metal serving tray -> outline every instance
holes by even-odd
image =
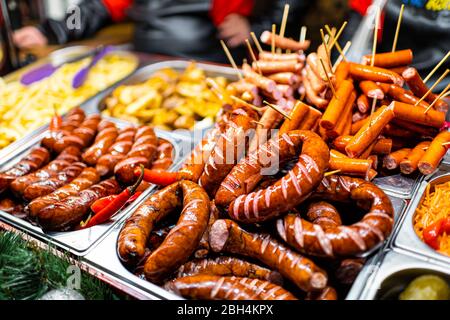
[[[388,195],[392,203],[394,210],[394,222],[393,231],[391,235],[388,239],[382,246],[366,263],[364,267],[358,275],[349,292],[345,300],[357,300],[367,284],[368,281],[378,269],[384,255],[392,240],[394,232],[398,226],[406,208],[407,202],[406,200],[401,198],[390,195]]]
[[[143,82],[156,72],[164,68],[171,68],[180,71],[184,70],[190,63],[190,61],[178,60],[169,60],[167,61],[150,64],[139,69],[130,76],[111,87],[87,102],[82,107],[84,110],[92,112],[101,112],[103,102],[113,91],[118,85],[129,85]],[[177,130],[171,131],[174,137],[178,137],[181,139],[196,142],[200,140],[204,132],[212,127],[213,124],[205,119],[199,122],[195,125],[194,130]],[[214,77],[221,76],[233,81],[237,80],[236,72],[233,68],[213,64],[203,63],[196,63],[198,68],[205,70],[207,76]],[[194,136],[194,131],[196,132]]]
[[[396,250],[391,250],[385,254],[377,271],[371,279],[364,285],[362,293],[358,299],[369,300],[389,299],[387,300],[397,299],[398,295],[412,280],[418,276],[426,274],[433,274],[443,277],[450,285],[450,272],[448,265],[436,263],[429,259],[408,254],[404,252]]]
[[[397,174],[383,177],[376,178],[372,181],[375,184],[388,194],[389,194],[405,199],[411,199],[415,192],[417,187],[424,178],[424,176],[416,173],[417,174],[413,177],[406,176],[401,174]]]
[[[44,233],[40,227],[36,226],[25,220],[13,216],[0,210],[0,220],[12,225],[21,230],[27,232],[33,236],[41,240],[52,243],[78,256],[84,256],[96,242],[103,238],[112,227],[125,216],[134,209],[134,207],[140,203],[154,187],[149,187],[135,202],[114,217],[111,221],[85,230],[61,232],[52,232]],[[35,136],[28,140],[23,139],[17,142],[20,146],[6,156],[0,159],[0,171],[5,170],[12,166],[30,152],[32,148],[38,146],[47,131],[48,127],[37,129]],[[167,132],[160,130],[155,130],[156,135],[161,138],[168,140],[174,146],[173,163],[169,171],[180,162],[181,158],[180,146],[182,142],[177,138],[173,137]],[[120,128],[133,125],[124,121],[118,121],[112,118],[104,117],[104,118],[114,122]]]
[[[138,205],[135,205],[124,215],[120,222],[115,225],[106,237],[90,250],[88,254],[83,257],[85,261],[106,273],[125,281],[130,285],[139,289],[146,293],[148,299],[181,299],[181,298],[167,291],[161,287],[135,275],[131,272],[122,264],[117,255],[117,242],[119,234],[126,219],[135,209],[136,211]],[[381,260],[383,248],[369,259],[357,278],[346,298],[350,300],[356,299],[359,294],[364,287],[367,280],[376,269],[376,263]],[[406,205],[406,200],[396,197],[390,196],[394,209],[396,222],[401,215]],[[152,190],[146,193],[146,197],[155,191]],[[178,167],[182,164],[180,163],[175,167]],[[142,200],[139,205],[144,201]]]
[[[394,234],[393,246],[415,253],[450,264],[450,257],[437,252],[420,240],[415,231],[413,225],[413,218],[417,207],[424,196],[428,183],[432,189],[434,185],[450,181],[450,172],[433,177],[429,182],[423,181],[420,185],[417,192],[411,201],[403,218],[402,222],[395,235]]]

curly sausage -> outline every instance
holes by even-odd
[[[282,276],[290,280],[300,288],[305,291],[319,290],[325,287],[327,282],[327,276],[325,272],[317,266],[310,260],[293,251],[277,241],[269,235],[265,234],[250,233],[240,228],[239,225],[231,220],[218,220],[213,225],[210,232],[210,244],[212,249],[216,252],[224,252],[242,255],[259,260],[264,264],[275,270],[279,271]]]
[[[294,214],[288,214],[277,222],[278,233],[283,240],[300,252],[310,255],[330,257],[341,256],[353,256],[364,253],[384,241],[392,231],[394,219],[394,211],[390,200],[384,192],[373,184],[362,179],[343,176],[332,175],[323,179],[312,198],[325,199],[341,202],[354,202],[361,207],[369,210],[360,221],[350,226],[337,226],[324,229],[320,225],[311,223]]]
[[[208,223],[210,206],[208,195],[200,186],[190,181],[179,181],[179,192],[182,197],[182,204],[183,208],[176,226],[172,229],[162,243],[145,261],[144,270],[145,277],[149,280],[154,282],[158,282],[185,263],[197,247]]]
[[[331,204],[327,202],[323,201],[314,202],[309,205],[306,216],[310,222],[320,225],[321,227],[325,229],[329,227],[334,227],[338,226],[342,224],[341,218],[336,208]]]
[[[323,140],[316,134],[310,131],[297,130],[288,132],[280,137],[275,141],[271,140],[264,145],[256,152],[243,159],[233,169],[223,182],[216,194],[215,201],[218,206],[223,207],[228,206],[228,215],[234,219],[248,223],[259,222],[274,218],[296,206],[306,199],[320,182],[329,163],[329,149]],[[262,177],[261,172],[272,169],[273,162],[267,160],[274,159],[275,155],[280,162],[298,157],[298,161],[295,167],[281,179],[266,189],[255,192],[251,192]],[[302,143],[302,154],[298,156],[299,147]]]

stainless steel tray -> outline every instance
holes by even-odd
[[[155,72],[164,68],[172,68],[178,71],[182,71],[189,65],[190,61],[180,60],[169,60],[167,61],[150,64],[139,69],[130,76],[116,84],[82,105],[82,108],[87,111],[94,112],[100,112],[102,103],[113,91],[118,85],[129,85],[143,82],[149,78]],[[197,142],[201,139],[205,131],[211,128],[212,124],[211,121],[203,120],[196,123],[194,130],[177,130],[171,131],[174,137],[190,141]],[[233,68],[213,64],[201,63],[197,63],[198,68],[205,70],[206,74],[211,77],[222,76],[232,81],[237,80],[236,72]]]
[[[46,233],[40,228],[25,220],[13,216],[0,210],[0,220],[12,225],[21,230],[26,232],[43,241],[52,243],[76,255],[81,256],[85,255],[95,243],[102,239],[113,226],[135,208],[146,196],[155,187],[149,187],[136,201],[124,210],[116,215],[111,221],[85,230],[61,232],[52,232]],[[35,136],[28,140],[23,139],[17,142],[22,147],[18,147],[6,156],[0,159],[0,171],[5,170],[12,166],[30,152],[32,148],[38,145],[47,131],[47,127],[38,129]],[[154,130],[158,137],[168,140],[174,146],[173,163],[169,171],[176,166],[181,160],[181,147],[182,141],[161,130]],[[116,119],[104,117],[114,122],[120,128],[133,125],[124,121],[117,121]]]
[[[396,299],[400,291],[404,289],[411,280],[418,276],[426,274],[433,274],[441,276],[450,283],[450,270],[447,265],[443,265],[433,262],[428,259],[422,258],[396,250],[389,250],[384,256],[378,269],[365,285],[359,299],[363,300],[388,299]]]
[[[430,184],[432,188],[433,186],[450,180],[450,173],[444,173],[446,174],[437,175],[428,182],[424,181],[421,183],[415,195],[411,201],[403,218],[400,226],[394,236],[393,245],[395,247],[401,248],[417,254],[450,264],[450,257],[438,253],[420,240],[415,231],[413,225],[413,218],[417,207],[423,198],[427,185]]]
[[[388,176],[376,178],[373,181],[375,184],[388,194],[389,194],[405,199],[411,199],[415,192],[417,187],[424,178],[424,176],[420,174],[416,174],[413,178],[405,175],[398,174]]]

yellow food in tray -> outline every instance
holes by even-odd
[[[61,115],[72,108],[78,106],[92,96],[133,72],[137,66],[137,60],[132,55],[110,54],[99,61],[91,70],[85,83],[78,89],[72,89],[72,80],[74,76],[80,69],[89,64],[91,57],[73,63],[65,64],[49,77],[25,87],[18,80],[6,84],[0,77],[0,149],[8,145],[33,130],[49,122],[54,112],[54,107]]]
[[[146,81],[138,84],[118,86],[104,102],[105,108],[103,115],[115,117],[136,123],[147,124],[166,130],[181,129],[192,129],[197,121],[207,118],[213,120],[222,106],[221,102],[212,91],[208,88],[205,71],[197,67],[195,63],[191,63],[184,71],[180,72],[170,68],[162,69],[156,72]],[[228,81],[222,77],[212,78],[224,91]]]

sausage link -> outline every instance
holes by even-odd
[[[342,260],[337,268],[334,272],[336,278],[341,284],[346,285],[352,285],[359,273],[363,268],[365,263],[365,259],[359,258],[351,258]]]
[[[153,129],[148,126],[143,126],[137,129],[133,145],[132,145],[131,149],[124,159],[117,163],[114,169],[114,173],[117,180],[121,183],[128,185],[130,185],[135,182],[137,178],[134,174],[134,170],[142,164],[146,168],[150,167],[156,154],[157,149],[158,139]]]
[[[334,129],[339,118],[342,114],[346,106],[347,102],[351,96],[354,89],[352,82],[348,80],[344,80],[339,88],[336,93],[336,96],[331,99],[330,103],[326,109],[319,124],[322,128],[327,129]]]
[[[381,138],[377,139],[375,144],[372,150],[372,153],[379,155],[387,154],[391,153],[391,152],[393,145],[393,140],[389,138]],[[353,137],[349,135],[343,135],[338,137],[334,140],[332,144],[335,149],[341,152],[345,152],[345,148],[350,141],[351,141]]]
[[[283,37],[280,36],[276,34],[273,34],[269,31],[265,31],[260,35],[260,40],[264,43],[270,46],[272,42],[272,38],[274,38],[274,41],[275,47],[286,50],[288,49],[292,51],[301,51],[306,50],[308,49],[310,45],[310,41],[308,40],[304,40],[306,41],[299,42],[295,40]]]
[[[391,68],[408,65],[412,64],[413,57],[413,53],[411,49],[404,49],[406,50],[401,50],[393,52],[380,53],[374,54],[374,66],[386,68]],[[364,55],[362,64],[367,65],[371,65],[372,61],[372,55]]]
[[[159,282],[187,261],[197,247],[208,223],[210,206],[208,195],[200,186],[190,181],[180,181],[178,187],[182,197],[182,204],[183,208],[176,226],[172,229],[162,243],[145,261],[144,270],[145,277],[152,282]]]
[[[441,131],[432,141],[425,153],[419,162],[418,167],[421,173],[425,175],[430,174],[437,168],[440,162],[446,153],[450,145],[444,143],[450,142],[450,131]]]
[[[384,82],[393,83],[403,87],[404,82],[403,78],[395,72],[385,69],[378,67],[373,67],[359,64],[355,63],[349,62],[349,74],[354,78],[358,80],[370,80],[376,82]]]
[[[120,161],[125,158],[128,153],[133,145],[134,137],[136,132],[136,128],[132,127],[128,127],[120,131],[118,136],[116,139],[114,144],[110,146],[106,154],[102,155],[98,160],[96,165],[96,169],[101,176],[107,176],[112,174],[114,170],[115,165]]]
[[[114,143],[119,135],[119,131],[116,126],[112,123],[108,121],[103,121],[99,123],[98,129],[99,133],[98,133],[92,146],[85,151],[82,156],[84,162],[91,166],[95,166],[100,157],[107,153],[109,149]]]
[[[303,120],[299,125],[297,129],[302,130],[312,130],[318,122],[322,115],[322,113],[318,110],[310,106],[309,107],[309,111],[305,118]]]
[[[398,150],[397,150],[384,157],[383,162],[383,167],[388,168],[386,169],[392,170],[396,169],[400,164],[401,161],[411,152],[411,148],[403,148]]]
[[[401,160],[400,165],[400,171],[405,174],[410,174],[414,172],[418,167],[418,163],[425,153],[427,148],[429,147],[430,143],[429,141],[425,141],[418,144],[417,144],[405,158]]]
[[[276,91],[277,91],[275,81],[269,79],[269,78],[262,76],[255,72],[253,70],[248,64],[243,64],[242,69],[244,73],[245,78],[247,81],[252,83],[262,90],[266,91],[268,93],[272,93]]]
[[[79,149],[74,147],[68,147],[62,152],[58,155],[56,159],[50,162],[45,166],[38,170],[32,173],[17,178],[11,183],[10,187],[13,192],[17,195],[22,196],[26,188],[33,183],[40,181],[44,181],[50,178],[55,176],[63,169],[71,164],[75,162],[80,161],[80,155],[81,153]]]
[[[194,255],[195,258],[199,259],[207,257],[210,251],[209,238],[209,231],[214,222],[218,219],[219,219],[220,213],[213,200],[212,199],[211,203],[209,220],[208,221],[208,225],[204,233],[203,234],[198,247],[197,247],[195,252]]]
[[[279,130],[278,134],[281,135],[293,130],[297,130],[302,122],[309,112],[309,106],[300,101],[298,101],[295,106],[290,115],[292,119],[285,119]]]
[[[437,128],[441,128],[445,122],[445,114],[441,112],[431,109],[426,112],[426,108],[420,105],[416,106],[396,101],[391,104],[393,106],[393,110],[396,118],[404,120],[423,125],[430,126]]]
[[[274,81],[278,84],[285,84],[293,86],[294,85],[298,84],[301,80],[300,76],[291,72],[281,72],[279,73],[275,73],[268,76],[269,79]]]
[[[187,276],[202,274],[206,274],[220,276],[231,276],[242,277],[265,280],[277,284],[281,285],[283,280],[279,273],[252,263],[233,257],[221,256],[213,259],[194,260],[186,263],[179,268],[177,272],[177,278]]]
[[[326,108],[328,106],[329,102],[329,101],[321,97],[314,91],[310,82],[306,76],[306,72],[302,72],[303,78],[303,84],[305,89],[306,95],[308,102],[320,109],[322,110]]]
[[[225,277],[209,275],[195,275],[175,279],[166,283],[163,287],[167,290],[185,298],[204,300],[262,300],[262,297],[256,294],[254,290],[239,283],[239,280],[231,277]]]
[[[318,95],[322,92],[327,88],[327,83],[322,79],[316,75],[309,65],[308,64],[305,68],[305,72],[302,73],[306,76],[306,77],[313,91]]]
[[[40,210],[37,217],[37,222],[45,231],[58,231],[65,230],[81,222],[84,217],[88,214],[91,204],[100,198],[111,195],[118,194],[121,190],[119,185],[114,178],[110,178],[81,191],[77,195],[67,197],[60,201],[52,204]]]
[[[279,271],[283,277],[290,280],[301,289],[306,292],[315,290],[319,290],[325,287],[327,283],[327,277],[326,273],[311,261],[278,242],[269,235],[263,234],[250,233],[240,228],[239,225],[231,220],[218,220],[213,225],[210,232],[210,240],[211,248],[216,252],[224,252],[242,255],[258,260],[272,269]]]
[[[58,172],[56,176],[50,178],[43,181],[38,181],[31,184],[24,190],[23,194],[23,198],[28,201],[32,200],[39,197],[44,196],[52,192],[75,179],[83,170],[87,166],[81,162],[75,162]]]
[[[50,155],[47,149],[40,147],[34,149],[26,156],[16,164],[12,167],[0,173],[0,194],[4,191],[9,188],[10,184],[17,178],[26,175],[35,171],[40,168],[44,165],[47,164],[50,158]]]
[[[283,135],[275,140],[271,140],[264,145],[256,152],[241,160],[224,180],[216,194],[215,203],[220,207],[228,206],[228,215],[234,219],[248,223],[265,221],[274,218],[296,206],[306,199],[309,195],[320,182],[329,162],[329,149],[323,140],[316,134],[310,131],[295,130]],[[251,192],[262,178],[262,172],[272,170],[273,161],[275,157],[280,162],[298,157],[298,161],[294,168],[281,179],[266,189],[255,192]],[[298,156],[299,147],[302,143],[302,153]]]
[[[225,131],[220,137],[211,153],[209,158],[205,165],[203,172],[198,182],[212,198],[213,197],[219,185],[237,163],[245,152],[248,144],[248,130],[255,128],[255,121],[258,120],[258,114],[251,109],[239,108],[233,111]]]
[[[25,219],[26,217],[25,211],[24,208],[23,203],[15,199],[11,198],[1,198],[0,201],[0,211],[2,211],[21,219]]]
[[[418,72],[415,68],[410,67],[403,71],[402,75],[411,91],[413,92],[415,96],[419,97],[423,97],[427,93],[429,89],[425,84],[420,76]],[[435,109],[442,112],[447,112],[449,107],[449,106],[443,99],[439,99],[435,104]],[[438,96],[431,92],[424,98],[428,103],[432,103]]]
[[[330,150],[330,162],[329,166],[330,170],[339,170],[339,174],[350,175],[355,175],[360,176],[366,179],[373,164],[371,160],[363,159],[359,159],[349,158],[335,150]]]
[[[348,79],[349,71],[349,64],[345,61],[341,61],[337,67],[336,70],[335,75],[336,87],[339,88],[343,81],[347,79]]]
[[[382,89],[374,82],[369,80],[364,80],[359,83],[359,86],[361,90],[367,97],[371,98],[375,98],[379,100],[383,100],[384,98],[384,93]]]
[[[401,87],[397,85],[391,84],[387,93],[392,99],[398,101],[409,104],[415,105],[420,99],[414,95],[411,91],[404,89]],[[426,102],[422,100],[419,104],[419,105],[425,108],[426,108],[430,105]]]
[[[292,60],[278,61],[275,60],[273,61],[261,61],[253,62],[252,66],[254,70],[261,71],[264,75],[268,75],[282,72],[286,72],[299,73],[301,69],[302,69],[304,65],[303,63],[299,63],[297,59]]]
[[[258,58],[262,61],[283,61],[296,60],[300,62],[304,62],[305,60],[305,56],[304,54],[296,53],[274,53],[266,51],[262,51],[261,53],[260,51]]]
[[[370,107],[370,103],[368,98],[367,95],[363,94],[362,94],[358,96],[357,101],[357,107],[359,111],[360,112],[364,114],[368,112]]]
[[[92,186],[100,181],[100,176],[94,168],[85,168],[78,177],[71,182],[49,194],[48,195],[37,198],[30,202],[26,208],[26,211],[31,219],[34,219],[38,214],[40,210],[52,204],[62,200],[70,196],[75,196],[79,192]]]
[[[392,230],[394,219],[394,212],[391,202],[385,193],[375,185],[362,179],[343,176],[334,175],[324,178],[312,197],[319,199],[324,199],[341,202],[354,202],[364,209],[370,208],[361,221],[349,226],[339,226],[323,229],[320,225],[311,223],[294,214],[289,214],[278,221],[277,226],[278,233],[283,240],[300,252],[310,255],[330,257],[343,256],[353,256],[364,253],[382,242],[388,237]]]
[[[81,150],[91,145],[96,135],[98,126],[101,120],[101,116],[97,114],[87,116],[78,128],[74,129],[70,135],[63,136],[62,138],[57,140],[53,146],[53,150],[57,153],[59,153],[67,147],[72,146],[77,147]]]
[[[176,192],[179,187],[177,182],[158,191],[152,195],[143,203],[135,211],[126,221],[120,232],[117,245],[119,258],[127,265],[133,265],[140,261],[144,256],[148,238],[155,225],[164,219],[178,207],[179,203],[179,198]]]
[[[249,154],[256,151],[262,145],[270,138],[271,129],[277,128],[279,124],[283,121],[283,117],[280,113],[275,110],[271,108],[267,108],[264,112],[259,121],[260,124],[257,126],[255,134],[250,143],[248,151]]]

